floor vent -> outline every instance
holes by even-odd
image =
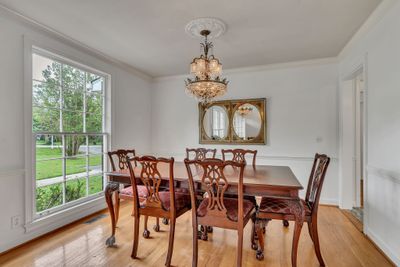
[[[84,222],[84,224],[90,224],[96,221],[105,217],[107,217],[107,215],[105,214],[100,214]]]

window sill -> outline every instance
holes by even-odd
[[[51,231],[89,215],[106,208],[106,204],[103,196],[99,196],[99,197],[77,205],[54,213],[25,224],[25,233],[37,232],[36,231],[45,233]]]

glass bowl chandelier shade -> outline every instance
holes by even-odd
[[[190,95],[194,97],[200,102],[204,104],[211,102],[215,98],[221,96],[225,94],[227,90],[227,86],[228,82],[226,78],[222,79],[220,77],[222,70],[222,65],[217,58],[213,55],[208,55],[210,50],[213,46],[213,44],[207,40],[207,36],[211,33],[207,30],[202,30],[200,33],[205,39],[204,43],[201,43],[203,53],[200,57],[194,58],[190,65],[190,72],[195,78],[187,78],[185,82],[186,86],[186,92]]]

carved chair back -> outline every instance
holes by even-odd
[[[196,148],[191,148],[193,149],[186,148],[186,158],[190,160],[190,156],[191,152],[194,152],[194,158],[191,160],[202,160],[206,158],[215,158],[217,150],[217,149]],[[209,156],[206,155],[209,154]]]
[[[311,210],[312,213],[316,212],[318,208],[318,205],[323,184],[328,166],[330,162],[330,158],[324,154],[316,154],[315,156],[313,165],[308,184],[305,201]]]
[[[227,209],[224,203],[225,192],[229,186],[229,182],[224,173],[225,168],[229,166],[236,168],[235,174],[238,176],[233,180],[237,182],[238,192],[238,218],[243,224],[243,181],[244,163],[240,163],[232,161],[224,161],[220,159],[189,160],[185,158],[185,163],[188,173],[192,207],[196,207],[196,195],[194,182],[194,178],[192,170],[194,167],[196,170],[196,175],[199,175],[201,186],[207,193],[208,202],[207,209],[207,215],[229,219],[227,215]],[[197,208],[192,208],[193,216],[197,216]]]
[[[141,157],[135,157],[131,158],[127,157],[127,161],[130,174],[131,183],[133,187],[134,207],[134,211],[137,211],[141,205],[143,207],[164,208],[162,205],[159,194],[162,177],[160,170],[161,164],[167,165],[167,168],[163,168],[164,170],[168,170],[168,174],[164,173],[163,172],[164,178],[167,174],[169,177],[169,188],[171,200],[170,205],[170,212],[175,211],[175,202],[174,175],[173,171],[174,163],[174,158],[158,158],[151,156],[145,156]],[[139,200],[137,188],[137,182],[140,181],[146,188],[148,193],[146,198],[140,204]],[[137,176],[135,173],[135,169],[132,163],[137,161],[139,164],[140,175]]]
[[[135,151],[134,149],[128,150],[123,149],[119,149],[119,150],[108,152],[108,156],[110,160],[111,166],[113,171],[120,170],[128,169],[128,164],[126,158],[129,157],[134,157],[136,156]],[[134,167],[135,166],[137,166],[135,161]]]
[[[235,162],[247,164],[246,159],[246,154],[253,154],[253,156],[252,165],[255,166],[256,164],[256,160],[257,150],[253,150],[235,149],[221,149],[223,161],[224,160],[226,160],[227,156],[228,155],[232,154],[231,159],[231,160]]]

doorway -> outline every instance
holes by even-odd
[[[361,68],[343,81],[343,85],[341,93],[341,107],[342,117],[341,130],[342,134],[341,151],[341,204],[341,208],[345,210],[345,214],[362,232],[364,217],[364,177],[365,167],[364,150],[365,128],[364,124],[365,118],[365,86],[363,69]]]

